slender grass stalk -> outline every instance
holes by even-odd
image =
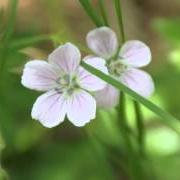
[[[136,155],[133,148],[132,143],[129,139],[130,137],[128,131],[126,131],[127,127],[126,126],[126,122],[125,107],[125,96],[124,92],[121,92],[121,94],[119,106],[118,108],[120,112],[119,115],[120,118],[121,116],[121,122],[125,122],[122,124],[121,124],[124,130],[126,134],[125,139],[126,137],[126,145],[128,140],[128,146],[130,147],[126,147],[129,149],[128,155],[130,156],[129,161],[129,167],[131,171],[131,179],[140,180],[142,179],[142,174],[140,166],[140,163],[137,156]],[[121,42],[122,44],[125,43],[125,34],[123,20],[122,16],[121,1],[119,0],[114,0],[114,3],[116,11],[117,18],[118,20],[119,28],[121,36]],[[124,128],[123,126],[124,123]],[[138,167],[140,168],[137,168]]]
[[[11,39],[12,35],[14,31],[15,22],[16,18],[18,2],[18,0],[11,0],[9,4],[10,8],[10,12],[9,16],[5,30],[5,31],[2,38],[3,48],[2,47],[0,54],[1,52],[0,57],[0,70],[1,76],[2,76],[5,64],[6,64],[6,61],[9,48],[9,43]]]
[[[3,41],[8,41],[11,37],[14,31],[14,29],[16,17],[17,12],[18,0],[10,0],[9,5],[9,12],[10,12],[7,23],[5,29],[5,31],[3,35]]]
[[[89,0],[79,0],[80,3],[83,7],[88,16],[89,16],[96,26],[99,27],[104,25],[102,20],[98,14],[97,14]]]
[[[141,109],[140,104],[136,101],[132,102],[134,103],[135,113],[136,111],[135,115],[136,113],[136,123],[138,136],[137,136],[139,147],[139,152],[142,157],[146,156],[145,155],[145,141],[144,143],[145,135],[145,131],[144,126]]]
[[[142,175],[140,169],[141,169],[140,166],[139,162],[137,162],[137,158],[135,153],[134,152],[133,143],[132,145],[131,139],[127,130],[128,127],[126,113],[126,100],[125,95],[122,91],[121,93],[121,97],[118,109],[117,108],[120,119],[121,118],[119,122],[120,126],[120,130],[123,138],[124,140],[124,144],[125,144],[128,156],[127,157],[127,162],[129,167],[129,171],[130,179],[133,180],[140,180],[142,179]]]
[[[18,50],[31,46],[35,44],[43,41],[47,41],[52,39],[51,36],[52,35],[48,35],[44,34],[45,35],[40,35],[36,36],[28,37],[16,40],[13,40],[9,46],[10,49],[13,50]]]
[[[106,12],[104,0],[99,0],[99,5],[101,13],[103,20],[105,26],[109,26],[108,20]]]
[[[142,139],[144,139],[143,134],[144,136],[144,130],[143,121],[141,113],[140,105],[135,100],[134,105],[134,107],[136,115],[137,125],[138,123],[137,127],[138,131],[138,139],[140,147],[139,147],[142,154],[144,150],[143,149],[143,144],[144,140]],[[116,12],[118,18],[118,22],[121,35],[122,39],[122,43],[124,43],[126,38],[125,39],[125,34],[123,21],[122,14],[121,4],[121,0],[114,0],[114,1]],[[139,129],[140,128],[142,129]]]
[[[123,44],[125,41],[125,34],[123,20],[122,15],[121,4],[120,0],[114,0],[115,10],[116,8],[116,14],[118,19],[118,23],[121,35],[121,40]]]

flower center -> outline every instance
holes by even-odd
[[[66,93],[66,95],[72,95],[74,91],[78,89],[79,87],[78,83],[78,79],[76,75],[71,74],[67,74],[59,78],[57,82],[58,82],[59,86],[60,84],[59,90]]]
[[[118,77],[127,70],[128,67],[126,65],[122,64],[123,63],[119,60],[111,60],[108,66],[109,70],[109,72],[113,75]]]

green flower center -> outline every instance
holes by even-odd
[[[72,95],[74,91],[80,88],[78,81],[78,79],[76,75],[72,74],[71,75],[67,74],[68,75],[61,76],[58,80],[58,84],[60,85],[59,90],[63,91],[67,96]]]
[[[122,62],[118,59],[116,60],[110,60],[108,67],[110,73],[115,76],[118,77],[127,70],[128,67],[126,65],[122,64]]]

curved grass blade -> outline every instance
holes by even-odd
[[[103,26],[104,25],[102,20],[98,15],[91,4],[89,0],[79,0],[79,1],[88,15],[97,27]]]
[[[121,91],[125,92],[127,94],[132,98],[138,102],[139,102],[145,106],[147,108],[157,115],[163,120],[166,125],[170,127],[178,133],[180,134],[180,129],[177,125],[176,123],[180,121],[169,113],[163,110],[155,104],[143,97],[138,94],[123,84],[117,80],[106,74],[105,74],[99,70],[98,70],[90,65],[89,65],[82,61],[81,64],[81,66],[85,68],[86,70],[100,78],[109,84],[113,86]]]
[[[104,0],[100,0],[98,1],[99,3],[100,10],[104,23],[105,26],[109,26],[108,20],[105,7],[104,2],[105,4]]]
[[[48,40],[51,40],[51,35],[38,35],[40,36],[36,36],[28,37],[12,41],[9,48],[15,50],[17,50],[28,47],[40,42]]]

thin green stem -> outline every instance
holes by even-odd
[[[105,26],[109,26],[108,20],[105,7],[104,2],[104,0],[99,0],[99,5],[101,13],[103,20]]]
[[[141,168],[136,168],[140,166],[140,162],[139,164],[138,159],[135,152],[134,151],[132,144],[132,143],[129,139],[130,137],[127,130],[125,111],[125,96],[124,92],[121,92],[120,102],[118,108],[119,112],[120,110],[119,117],[122,119],[119,121],[124,123],[122,124],[121,124],[125,132],[123,133],[127,135],[124,137],[128,143],[128,147],[129,151],[128,154],[130,158],[130,160],[129,167],[132,173],[131,174],[131,179],[141,180],[142,179],[142,175]],[[116,8],[116,13],[118,20],[119,28],[121,36],[121,42],[122,44],[125,43],[125,34],[123,20],[122,15],[122,11],[121,4],[120,0],[114,0],[115,10]],[[124,128],[123,126],[124,124]]]
[[[138,137],[137,136],[139,147],[139,152],[142,157],[144,157],[145,153],[145,143],[144,141],[145,137],[145,133],[143,120],[140,104],[136,101],[134,101],[134,107],[136,114],[135,112],[136,116],[136,122]]]
[[[3,48],[1,49],[0,60],[0,67],[1,79],[2,79],[4,67],[5,67],[8,53],[9,49],[9,43],[13,34],[14,30],[15,23],[16,17],[17,8],[18,4],[18,0],[11,0],[9,4],[10,8],[10,12],[8,20],[5,31],[2,38]]]
[[[122,91],[121,93],[121,98],[119,103],[119,107],[117,108],[118,116],[119,117],[121,118],[119,122],[118,120],[120,127],[120,131],[122,135],[126,149],[128,154],[130,155],[132,154],[131,150],[132,152],[130,139],[126,130],[127,128],[126,120],[125,103],[125,95]],[[132,176],[132,173],[133,175],[132,170],[130,163],[131,165],[131,161],[129,157],[130,156],[127,156],[128,160],[129,169],[131,173]]]
[[[137,163],[137,158],[135,153],[134,152],[133,147],[130,136],[129,137],[129,132],[127,130],[128,127],[126,115],[126,100],[125,95],[122,91],[121,93],[121,97],[118,109],[118,113],[120,118],[121,118],[119,122],[120,128],[120,129],[124,142],[128,156],[127,157],[127,163],[128,163],[130,179],[133,180],[141,180],[141,172],[138,167],[140,167],[138,161]]]
[[[97,27],[99,27],[104,25],[102,20],[98,15],[94,9],[92,5],[89,0],[79,0],[80,3],[84,9],[87,14],[91,19]]]
[[[116,13],[118,20],[119,30],[120,28],[121,39],[122,45],[125,41],[125,34],[123,20],[122,15],[121,4],[120,0],[114,0],[115,10],[116,8]]]
[[[143,140],[144,130],[143,122],[141,112],[140,106],[138,102],[134,101],[134,106],[136,114],[137,123],[138,135],[138,140],[140,147],[139,147],[142,154],[144,150],[143,148],[144,144]],[[126,38],[125,39],[125,34],[123,21],[122,14],[121,1],[119,0],[114,0],[114,2],[116,10],[116,15],[117,13],[119,27],[122,39],[122,43],[124,43]]]

